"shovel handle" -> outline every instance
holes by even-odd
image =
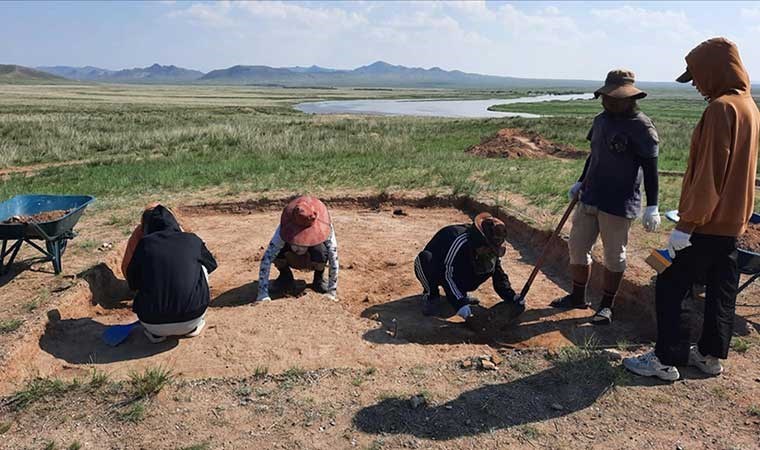
[[[579,200],[579,196],[577,193],[571,201],[566,210],[559,223],[554,231],[547,241],[539,257],[536,262],[535,266],[524,286],[520,293],[521,299],[525,300],[529,290],[544,262],[547,253],[553,239],[558,236],[574,208]]]

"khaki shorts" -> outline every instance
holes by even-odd
[[[626,267],[626,248],[628,240],[628,235],[633,219],[616,216],[598,210],[598,208],[578,202],[578,207],[573,215],[572,226],[568,246],[569,244],[570,263],[574,265],[588,265],[592,264],[591,250],[600,234],[603,243],[604,265],[610,272],[623,272]]]

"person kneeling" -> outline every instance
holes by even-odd
[[[274,290],[286,293],[294,288],[295,280],[291,269],[313,271],[314,275],[312,285],[314,291],[323,294],[332,301],[337,301],[337,280],[339,268],[336,237],[327,208],[318,198],[307,196],[301,196],[291,201],[282,212],[280,225],[276,230],[261,261],[259,275],[257,301],[269,301],[269,273],[273,262],[280,274],[274,282]],[[329,264],[329,281],[324,280],[325,266]]]
[[[439,230],[416,258],[414,264],[415,275],[423,287],[423,314],[432,315],[435,300],[440,296],[439,287],[443,287],[448,301],[460,317],[469,322],[472,318],[471,305],[478,304],[478,300],[468,296],[468,292],[475,290],[488,279],[492,278],[494,290],[503,301],[513,303],[518,306],[516,316],[524,310],[524,303],[511,287],[509,278],[500,265],[500,259],[505,253],[506,226],[502,221],[487,213],[481,213],[475,219],[473,224],[450,225]]]
[[[154,343],[164,341],[167,336],[197,336],[205,326],[205,313],[210,301],[208,274],[216,269],[217,263],[201,239],[196,234],[184,232],[170,210],[162,205],[156,203],[144,211],[141,223],[134,231],[129,240],[122,267],[130,288],[137,292],[133,304],[133,309],[142,325],[149,340]]]

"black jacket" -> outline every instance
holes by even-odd
[[[177,323],[191,320],[202,316],[210,303],[210,294],[208,284],[201,265],[205,266],[209,273],[216,269],[217,263],[200,238],[194,234],[182,232],[177,222],[167,209],[160,205],[144,215],[144,236],[137,246],[127,270],[127,279],[130,289],[138,291],[133,303],[133,310],[141,321],[151,324]]]
[[[468,292],[474,291],[489,278],[492,278],[494,289],[501,299],[507,301],[512,301],[516,293],[512,288],[507,274],[503,271],[499,258],[496,258],[496,263],[492,272],[478,273],[475,268],[475,249],[487,245],[485,238],[473,225],[451,225],[443,228],[436,233],[430,242],[426,245],[425,250],[432,253],[432,262],[435,266],[433,272],[435,280],[428,280],[432,285],[443,286],[447,296],[455,300],[460,300],[466,297]]]

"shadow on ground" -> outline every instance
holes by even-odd
[[[488,385],[463,393],[457,398],[440,405],[412,408],[408,398],[390,398],[360,410],[353,419],[354,425],[363,432],[375,434],[410,434],[420,438],[443,440],[486,433],[496,430],[543,421],[571,414],[589,407],[605,392],[611,388],[623,369],[612,367],[606,358],[596,355],[561,363],[541,372],[503,384]],[[633,384],[638,380],[630,380]]]
[[[170,350],[178,345],[178,339],[168,339],[162,343],[154,344],[150,343],[144,335],[141,327],[136,327],[127,340],[117,347],[110,347],[103,342],[101,337],[107,326],[90,318],[68,319],[60,320],[60,314],[57,310],[48,311],[49,320],[44,332],[39,341],[40,348],[55,357],[72,364],[105,364],[120,361],[126,361],[144,358]]]
[[[209,307],[221,308],[248,305],[254,306],[258,304],[256,300],[258,292],[258,280],[250,283],[242,285],[224,292],[213,298]],[[270,298],[273,300],[284,300],[301,297],[306,294],[306,290],[308,286],[306,282],[302,280],[296,280],[294,287],[287,292],[278,291],[274,289],[270,291]]]
[[[125,308],[130,306],[126,303],[134,298],[134,292],[129,289],[128,283],[124,280],[116,277],[112,269],[106,263],[99,263],[78,274],[78,277],[83,278],[87,283],[92,295],[92,303],[99,305],[106,309]]]

